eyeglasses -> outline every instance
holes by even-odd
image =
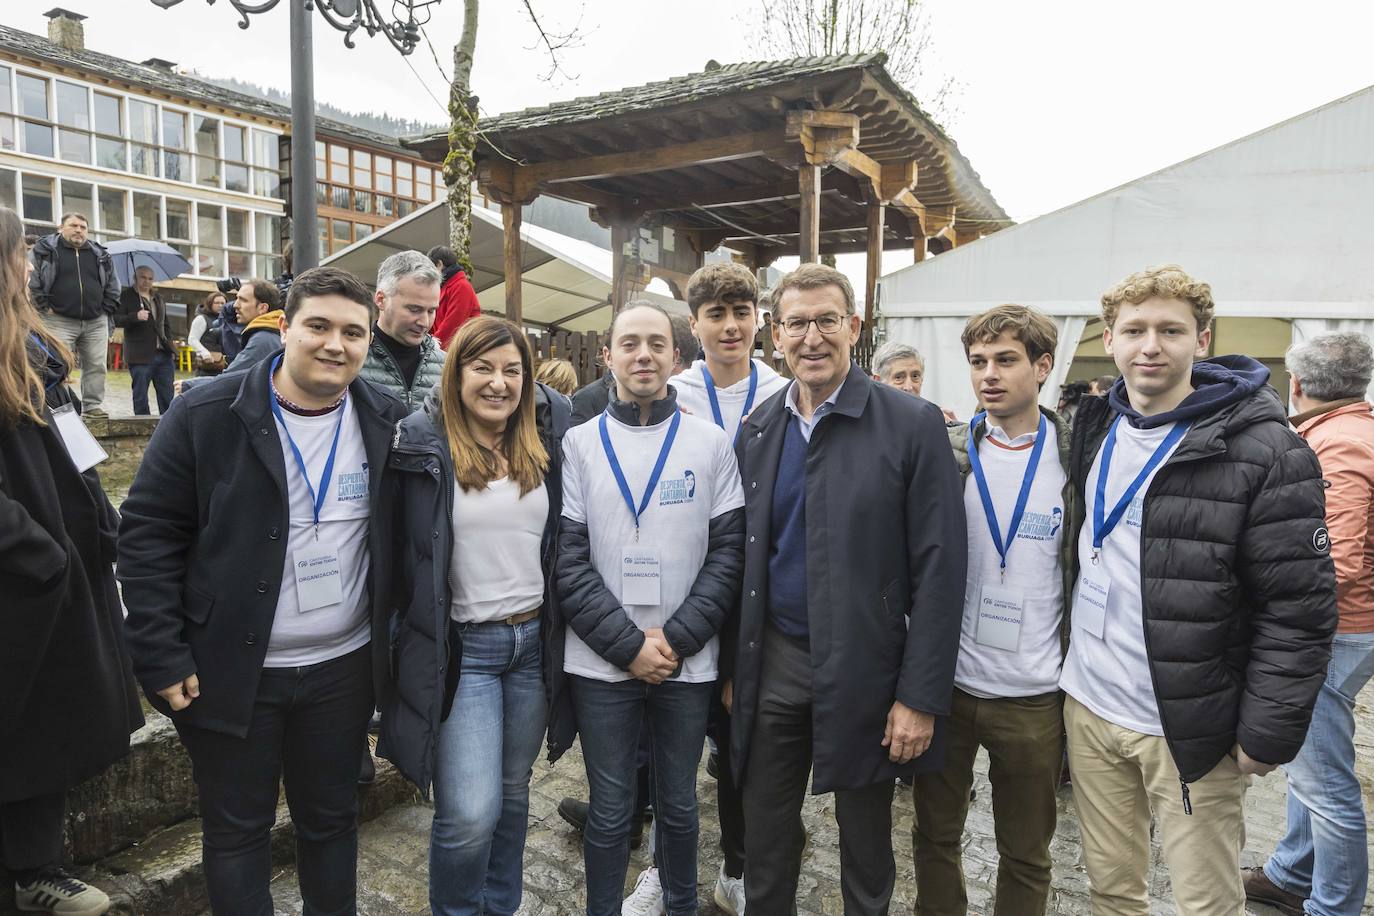
[[[780,322],[785,334],[790,337],[798,338],[806,336],[811,324],[815,324],[818,330],[825,335],[830,335],[839,331],[843,324],[846,316],[831,313],[810,319],[796,317],[786,318]]]

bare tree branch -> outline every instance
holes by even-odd
[[[586,6],[579,4],[577,20],[571,28],[564,31],[560,31],[545,27],[530,0],[521,0],[527,17],[538,33],[539,39],[535,46],[543,45],[549,59],[549,70],[539,78],[545,81],[551,81],[560,74],[566,79],[573,80],[577,79],[577,74],[570,74],[564,69],[561,52],[581,46],[584,35],[581,30],[581,25]]]

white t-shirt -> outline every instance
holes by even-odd
[[[675,389],[678,405],[691,414],[713,424],[714,418],[705,384],[703,371],[705,359],[698,359],[685,371],[671,378],[669,384]],[[726,388],[716,388],[724,429],[732,442],[740,427],[749,389],[749,376]],[[762,361],[755,360],[751,362],[758,372],[758,381],[750,412],[758,408],[771,396],[787,387],[788,381]]]
[[[975,477],[971,472],[965,483],[964,506],[968,524],[968,575],[955,683],[963,691],[982,698],[1036,696],[1058,690],[1061,662],[1060,624],[1063,612],[1063,582],[1059,556],[1065,521],[1062,493],[1066,480],[1051,426],[1047,426],[1047,434],[1022,520],[1007,554],[1005,580],[1000,574],[1000,559],[993,541]],[[978,449],[1002,537],[1006,535],[1037,434],[1033,432],[1010,440],[999,426],[990,426]],[[1018,647],[1014,652],[977,642],[979,600],[984,583],[1020,590],[1023,601],[1022,623]]]
[[[661,628],[687,597],[707,554],[709,521],[745,504],[733,449],[725,433],[707,419],[681,414],[681,424],[654,493],[640,520],[639,546],[653,546],[659,550],[661,578],[659,606],[633,605],[624,609],[640,629]],[[602,444],[599,417],[571,429],[563,439],[563,516],[588,527],[593,565],[615,598],[622,595],[621,567],[624,547],[634,544],[635,522],[615,479]],[[672,420],[647,427],[626,425],[607,415],[608,431],[623,473],[638,507]],[[569,627],[566,634],[564,672],[607,682],[627,681],[631,675],[594,653]],[[698,653],[685,659],[678,680],[690,683],[709,682],[716,679],[720,644],[715,636]]]
[[[451,618],[458,622],[490,622],[538,608],[542,604],[544,585],[541,560],[542,538],[549,510],[548,494],[544,483],[521,498],[519,483],[507,477],[491,482],[485,489],[466,492],[455,482],[453,517],[455,534],[450,565],[452,587]]]
[[[370,559],[368,545],[370,514],[369,466],[355,409],[351,397],[340,409],[321,416],[305,417],[281,409],[285,426],[277,424],[285,464],[290,520],[284,571],[264,667],[290,667],[317,664],[346,654],[370,642],[370,623],[367,586]],[[295,552],[314,548],[330,549],[338,556],[342,601],[305,612],[299,611]],[[305,461],[311,486],[319,487],[339,419],[339,410],[344,410],[333,471],[321,510],[318,540],[315,533],[312,498],[286,436],[287,429]]]
[[[1061,680],[1061,688],[1099,716],[1123,728],[1154,736],[1163,736],[1145,645],[1140,562],[1143,501],[1153,479],[1177,448],[1176,442],[1145,480],[1117,526],[1105,537],[1098,564],[1110,577],[1102,639],[1085,629],[1076,617],[1073,622],[1070,645]],[[1110,512],[1175,424],[1149,429],[1136,429],[1124,420],[1116,425],[1116,439],[1105,492],[1104,516]],[[1099,450],[1085,483],[1086,520],[1077,543],[1081,569],[1092,564],[1093,517],[1103,449]]]

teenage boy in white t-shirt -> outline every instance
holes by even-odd
[[[744,501],[734,454],[726,434],[707,420],[681,412],[668,382],[676,354],[670,319],[656,304],[642,302],[629,304],[613,320],[604,357],[617,382],[605,414],[570,431],[564,439],[563,515],[556,572],[557,589],[567,626],[564,669],[571,677],[571,692],[591,794],[584,840],[588,914],[602,916],[620,913],[635,795],[636,752],[642,722],[648,728],[652,747],[658,872],[668,913],[696,913],[698,827],[695,784],[717,672],[720,630],[737,602],[743,561]]]
[[[370,519],[394,426],[407,412],[397,399],[357,377],[366,356],[375,309],[369,289],[349,273],[325,266],[296,277],[279,328],[283,349],[241,373],[213,378],[175,401],[153,435],[123,509],[117,569],[128,611],[125,630],[136,674],[154,706],[171,717],[194,765],[203,831],[204,870],[213,912],[270,916],[271,830],[282,780],[294,824],[302,895],[308,912],[352,912],[356,907],[356,837],[358,754],[388,665],[383,590],[376,584],[372,557],[388,546]]]
[[[975,396],[985,411],[948,430],[964,481],[964,506],[968,524],[968,570],[960,644],[943,770],[917,774],[914,781],[915,819],[913,837],[918,888],[917,913],[941,916],[968,912],[960,851],[978,747],[988,750],[999,858],[995,912],[999,916],[1031,916],[1045,912],[1051,880],[1050,842],[1056,826],[1056,794],[1063,753],[1062,703],[1058,684],[1066,637],[1066,550],[1072,550],[1073,493],[1068,483],[1069,427],[1056,414],[1038,406],[1039,391],[1053,367],[1057,330],[1042,313],[1017,305],[1002,305],[969,319],[962,336]]]
[[[1083,398],[1075,420],[1070,474],[1086,514],[1077,543],[1071,641],[1061,677],[1070,763],[1094,914],[1145,916],[1149,910],[1147,891],[1151,816],[1156,820],[1179,916],[1243,915],[1246,906],[1238,860],[1243,841],[1243,796],[1248,780],[1294,758],[1303,742],[1324,675],[1337,616],[1320,468],[1314,454],[1290,427],[1265,366],[1245,356],[1205,357],[1211,343],[1212,297],[1210,287],[1171,265],[1133,274],[1101,297],[1105,347],[1122,375],[1104,398]]]

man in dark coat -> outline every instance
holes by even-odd
[[[874,381],[850,359],[861,328],[848,278],[831,268],[805,264],[778,283],[773,341],[782,349],[796,381],[750,413],[736,445],[746,498],[747,542],[739,627],[728,647],[721,677],[734,678],[723,692],[733,701],[732,762],[742,780],[746,823],[746,894],[750,916],[793,913],[804,838],[801,809],[809,773],[814,793],[834,792],[841,853],[841,881],[846,913],[886,914],[895,879],[891,834],[891,796],[896,778],[941,765],[942,717],[949,713],[962,613],[967,548],[962,489],[938,407]]]
[[[155,390],[160,415],[167,412],[173,396],[174,368],[174,348],[171,329],[165,305],[153,288],[154,276],[151,268],[145,266],[135,269],[133,286],[124,288],[120,295],[119,306],[114,315],[115,324],[125,329],[123,356],[131,377],[133,407],[135,415],[149,415],[148,387],[151,382]]]
[[[153,706],[171,716],[194,764],[203,824],[203,857],[213,912],[270,916],[271,831],[282,777],[296,830],[297,860],[307,912],[353,913],[356,903],[356,834],[358,755],[388,665],[385,620],[372,612],[370,557],[384,550],[384,533],[368,522],[395,424],[407,411],[392,396],[356,378],[366,355],[374,307],[369,290],[352,275],[326,266],[295,278],[281,325],[283,352],[240,373],[214,378],[177,400],[156,429],[125,505],[119,540],[119,572],[128,613],[125,625],[136,674]]]
[[[1105,347],[1122,374],[1105,398],[1083,398],[1074,424],[1069,471],[1086,518],[1079,532],[1070,642],[1061,677],[1070,765],[1094,913],[1146,916],[1151,821],[1157,824],[1179,914],[1243,913],[1246,905],[1238,860],[1244,839],[1243,798],[1249,775],[1262,775],[1293,759],[1302,745],[1325,672],[1337,619],[1334,571],[1324,517],[1323,481],[1316,456],[1291,428],[1263,365],[1243,355],[1207,359],[1214,307],[1210,287],[1171,265],[1133,274],[1101,297]]]
[[[577,390],[571,397],[572,407],[572,425],[579,425],[600,415],[606,409],[615,387],[615,380],[608,368],[603,375]]]
[[[105,894],[64,874],[62,867],[66,790],[94,776],[127,754],[130,734],[144,723],[120,627],[122,613],[112,568],[117,519],[94,468],[79,474],[56,427],[53,411],[73,411],[76,401],[66,384],[67,365],[55,355],[56,344],[33,335],[28,356],[48,394],[43,426],[22,418],[12,425],[0,422],[0,586],[8,626],[0,647],[0,842],[0,862],[15,875],[20,905],[80,907],[82,912],[104,912]]]

